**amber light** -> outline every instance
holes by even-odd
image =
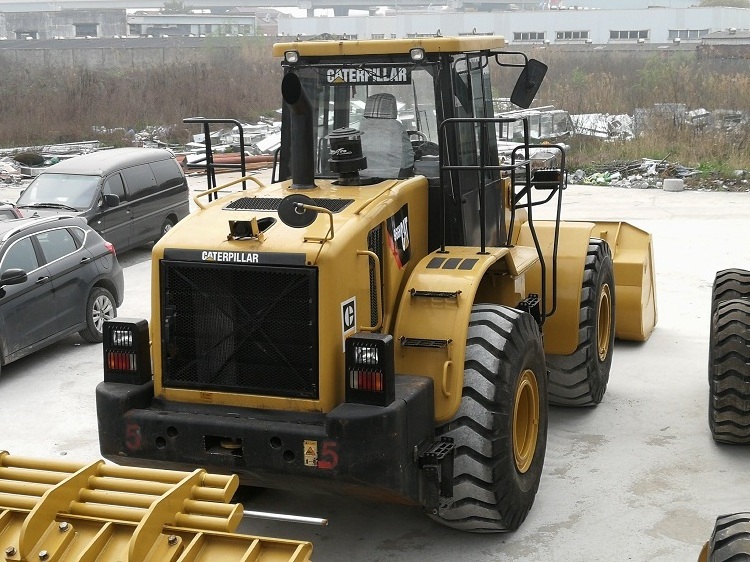
[[[137,357],[135,353],[112,351],[107,351],[107,368],[112,370],[129,371],[137,371]]]
[[[352,389],[374,392],[381,392],[384,390],[383,381],[383,373],[378,371],[372,371],[354,370],[350,373],[351,377],[350,385]]]

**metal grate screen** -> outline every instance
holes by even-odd
[[[317,269],[302,267],[242,265],[161,260],[161,297],[163,380],[164,386],[303,398],[318,398]]]
[[[225,210],[245,210],[268,211],[277,211],[283,198],[261,198],[245,197],[233,201],[224,207]],[[351,199],[328,199],[312,198],[313,205],[324,208],[334,213],[339,213],[355,200]]]

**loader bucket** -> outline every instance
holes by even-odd
[[[616,288],[616,337],[624,340],[645,341],[650,337],[658,319],[655,289],[655,278],[652,239],[650,234],[625,222],[596,222],[591,236],[603,239],[608,242],[613,254],[614,276]]]
[[[242,535],[233,533],[243,516],[242,505],[228,503],[238,486],[238,476],[212,475],[201,469],[190,472],[121,467],[99,461],[88,464],[56,460],[39,460],[14,456],[0,450],[0,542],[5,550],[5,561],[49,560],[68,562],[88,560],[170,562],[177,560],[233,562],[243,560],[257,560],[265,562],[304,562],[310,559],[312,544],[305,542]]]

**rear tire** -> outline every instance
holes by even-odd
[[[437,428],[437,435],[453,438],[455,447],[453,486],[453,503],[432,518],[447,526],[469,532],[495,532],[516,530],[526,517],[533,503],[540,482],[546,447],[548,415],[547,386],[543,346],[538,325],[528,313],[501,306],[482,304],[473,306],[468,332],[462,400],[458,411],[451,421]]]
[[[566,406],[592,406],[600,403],[605,393],[610,374],[615,333],[615,286],[611,251],[606,241],[591,238],[588,249],[583,278],[579,316],[578,343],[576,350],[571,355],[548,355],[550,404]]]
[[[710,430],[715,441],[724,443],[743,444],[750,444],[750,365],[750,301],[745,299],[737,299],[721,302],[712,317],[710,338],[709,381],[710,392],[708,413]]]
[[[719,303],[723,301],[737,299],[745,299],[750,298],[750,271],[735,268],[718,271],[716,274],[712,289],[711,308],[711,314],[713,315]]]
[[[750,513],[740,513],[718,516],[708,546],[708,562],[723,562],[730,561],[743,562],[750,561]]]
[[[117,315],[115,301],[111,293],[107,290],[101,287],[94,287],[87,300],[85,314],[86,322],[87,326],[78,333],[86,342],[95,343],[103,342],[103,324],[105,320],[114,319]]]
[[[722,270],[717,272],[715,278],[712,289],[711,304],[711,332],[713,335],[714,325],[714,315],[719,304],[724,301],[736,299],[746,299],[750,298],[750,271],[736,268]],[[709,383],[711,383],[714,362],[714,344],[709,344]]]

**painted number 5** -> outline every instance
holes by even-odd
[[[318,468],[322,469],[331,470],[335,468],[339,461],[339,456],[337,450],[336,452],[337,443],[332,441],[323,442],[321,453],[318,460]]]

